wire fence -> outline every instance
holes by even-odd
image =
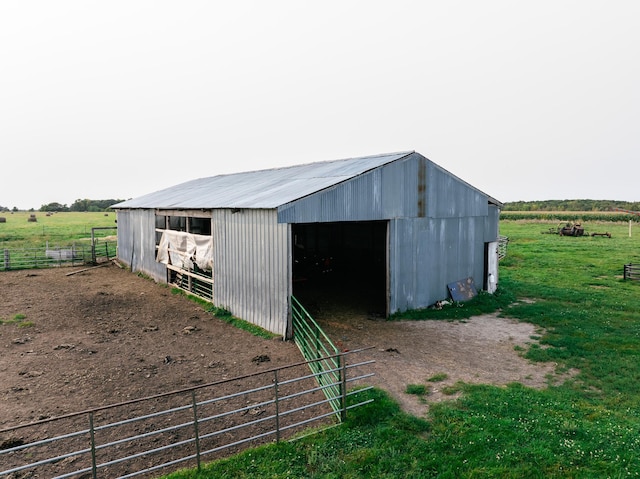
[[[71,266],[94,263],[115,258],[117,253],[117,241],[96,240],[90,244],[83,243],[64,246],[50,247],[1,249],[0,271],[54,267]]]
[[[101,478],[157,477],[185,467],[200,467],[205,460],[209,461],[236,453],[246,447],[293,438],[305,431],[315,432],[337,424],[336,413],[322,392],[327,387],[337,387],[341,390],[342,417],[348,410],[372,402],[358,395],[372,387],[347,390],[347,385],[352,386],[372,375],[367,368],[373,361],[351,362],[351,357],[363,349],[338,354],[341,367],[336,370],[337,378],[334,384],[318,383],[319,373],[309,373],[309,361],[208,384],[125,402],[0,430],[0,477]],[[311,424],[317,424],[317,428],[309,429]]]

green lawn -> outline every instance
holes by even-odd
[[[493,305],[502,307],[504,315],[537,324],[546,330],[538,345],[520,353],[534,361],[554,361],[559,371],[576,370],[572,380],[539,391],[514,384],[504,387],[459,384],[464,393],[459,400],[433,405],[426,420],[407,416],[381,391],[374,390],[375,403],[352,411],[344,425],[294,442],[264,446],[206,466],[200,471],[186,471],[169,476],[173,479],[198,478],[370,478],[554,478],[616,478],[640,476],[640,283],[621,280],[624,263],[640,262],[640,226],[635,225],[630,239],[628,223],[596,223],[584,225],[588,231],[609,231],[613,238],[591,237],[574,238],[540,233],[556,223],[501,221],[501,234],[510,237],[507,257],[500,264],[500,294]],[[445,310],[428,314],[430,320],[447,320],[451,313]],[[480,297],[480,311],[489,308],[491,301]],[[467,305],[456,309],[473,312],[479,307]]]

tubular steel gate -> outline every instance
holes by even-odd
[[[295,297],[291,295],[293,338],[305,358],[309,361],[309,365],[323,391],[339,420],[343,419],[340,414],[344,413],[344,386],[341,382],[342,372],[341,362],[342,356],[331,340],[307,311]]]
[[[347,392],[346,385],[373,375],[361,371],[373,361],[346,364],[347,356],[363,351],[359,350],[325,357],[316,361],[342,365],[329,376],[327,371],[309,373],[308,369],[315,361],[305,362],[163,394],[116,404],[0,430],[0,477],[103,478],[156,477],[184,467],[199,467],[205,458],[210,461],[239,452],[242,448],[290,438],[302,432],[313,422],[320,422],[322,428],[335,426],[336,411],[343,419],[347,410],[372,402],[357,395],[368,387]],[[325,399],[320,392],[335,388],[341,395],[333,399],[342,406],[337,411],[331,399]]]

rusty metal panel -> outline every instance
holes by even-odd
[[[291,234],[289,224],[277,224],[277,215],[275,210],[266,210],[244,209],[240,210],[220,209],[213,211],[214,269],[214,301],[217,306],[226,308],[236,316],[277,334],[286,335],[289,313],[289,299],[291,292]]]
[[[477,296],[477,291],[474,280],[471,276],[462,280],[459,280],[448,284],[447,286],[450,294],[453,301],[461,302],[469,300]]]

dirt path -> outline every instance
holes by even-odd
[[[543,363],[533,363],[521,357],[515,346],[526,348],[535,341],[534,337],[539,333],[533,325],[491,315],[487,315],[463,321],[410,321],[392,322],[371,320],[363,316],[320,318],[319,322],[340,348],[354,349],[366,346],[375,347],[365,355],[376,361],[374,368],[376,375],[372,380],[374,384],[389,391],[400,403],[405,410],[417,416],[424,416],[428,411],[429,404],[454,397],[443,393],[443,388],[453,385],[458,381],[502,385],[512,382],[518,382],[531,387],[544,387],[547,383],[547,376],[554,374],[555,364]],[[408,384],[429,385],[429,392],[423,399],[405,392]],[[446,375],[446,380],[435,382],[427,381],[436,375]]]

